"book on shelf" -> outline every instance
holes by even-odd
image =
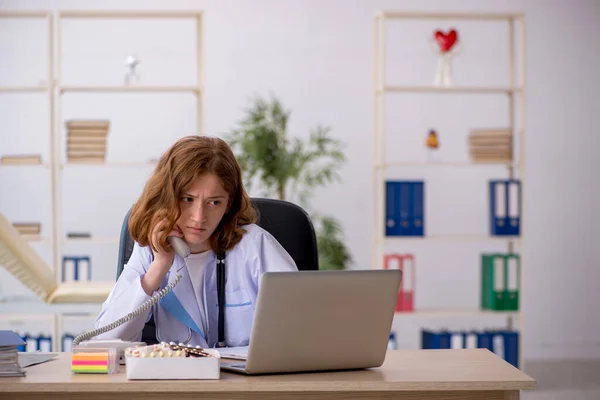
[[[89,119],[72,119],[65,122],[67,129],[97,129],[108,130],[110,127],[110,120],[104,119],[93,120]]]
[[[91,238],[91,233],[87,232],[68,232],[67,234],[67,238]]]
[[[17,231],[20,235],[25,235],[29,236],[38,235],[41,233],[41,224],[39,223],[27,222],[13,222],[12,224],[13,226]]]
[[[386,181],[385,224],[385,232],[386,236],[424,236],[425,231],[424,228],[425,219],[424,210],[424,181]]]
[[[7,165],[33,164],[40,164],[42,163],[41,159],[41,155],[33,154],[20,154],[18,155],[3,155],[0,159],[0,164]]]
[[[110,124],[109,120],[71,120],[66,122],[67,132],[67,142],[66,146],[67,156],[67,161],[73,163],[103,163],[106,157],[107,145],[106,140]]]
[[[475,129],[471,131],[468,140],[469,156],[473,162],[511,162],[513,158],[513,137],[512,132],[508,129]]]

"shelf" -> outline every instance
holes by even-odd
[[[20,235],[20,237],[29,242],[45,242],[50,241],[50,237],[46,236],[36,235]]]
[[[32,168],[30,167],[39,168],[50,168],[50,165],[46,163],[41,163],[43,164],[37,163],[8,163],[6,164],[0,163],[0,167],[7,168],[15,168],[15,167],[19,168],[23,167],[27,167]]]
[[[204,13],[201,11],[190,10],[174,11],[166,11],[158,10],[154,11],[148,10],[147,11],[131,10],[110,11],[104,10],[71,10],[67,11],[62,11],[58,13],[60,18],[129,18],[138,18],[142,19],[151,18],[186,18],[201,17]]]
[[[412,316],[417,317],[457,317],[498,316],[515,316],[521,313],[519,310],[513,311],[498,311],[475,309],[426,309],[424,310],[420,310],[400,312],[396,312],[394,316],[404,317],[408,317]]]
[[[13,93],[20,92],[44,92],[50,89],[46,86],[0,86],[0,93],[5,92],[9,92]]]
[[[0,10],[0,18],[45,18],[50,17],[51,13],[47,11],[23,10]]]
[[[154,162],[108,162],[102,163],[93,161],[87,162],[81,161],[83,162],[69,162],[61,164],[61,168],[70,167],[82,167],[80,166],[89,167],[102,167],[125,168],[138,168],[153,167],[158,163]]]
[[[378,94],[385,92],[395,92],[418,93],[474,93],[478,94],[485,93],[500,93],[509,94],[521,92],[523,90],[517,87],[497,86],[459,86],[447,87],[425,86],[409,86],[399,85],[401,86],[388,85],[382,89],[380,88],[376,90]]]
[[[424,241],[428,240],[432,241],[451,242],[472,242],[495,241],[517,241],[521,240],[521,236],[493,236],[481,234],[482,235],[456,235],[451,234],[447,235],[437,235],[415,236],[384,236],[384,240],[387,242],[408,241]]]
[[[125,93],[132,92],[188,92],[198,94],[203,90],[197,86],[175,86],[153,85],[126,86],[120,85],[63,85],[59,87],[60,93],[73,92],[108,92],[112,93],[119,92]]]
[[[378,15],[388,19],[453,19],[476,20],[509,20],[523,17],[523,13],[462,13],[450,12],[446,13],[442,12],[408,12],[384,11]]]
[[[427,161],[420,162],[414,161],[416,162],[391,162],[380,164],[375,164],[373,168],[380,169],[384,169],[390,167],[428,167],[426,168],[435,167],[458,167],[462,168],[467,167],[477,168],[486,167],[509,167],[518,168],[517,164],[508,162],[504,163],[496,162],[425,162]]]

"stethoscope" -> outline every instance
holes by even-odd
[[[225,303],[225,285],[226,281],[225,274],[225,258],[226,256],[224,252],[217,253],[217,260],[216,264],[217,270],[217,285],[218,307],[218,340],[215,347],[225,347],[224,329],[225,315],[224,311]],[[159,332],[159,325],[156,313],[154,313],[155,329],[155,334],[158,341],[162,342]],[[187,344],[191,340],[192,334],[192,329],[188,327],[189,334],[186,340],[178,342],[177,343]]]

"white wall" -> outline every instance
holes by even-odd
[[[524,356],[529,359],[564,357],[600,357],[598,295],[600,274],[592,239],[598,236],[597,179],[598,162],[592,152],[598,143],[593,110],[599,110],[598,89],[600,5],[594,1],[362,1],[148,1],[104,1],[101,8],[201,9],[205,11],[205,133],[219,135],[235,126],[250,95],[274,93],[292,110],[291,134],[307,136],[309,128],[321,123],[333,126],[333,134],[346,142],[349,162],[342,171],[343,183],[318,191],[312,206],[342,219],[356,268],[369,268],[372,222],[372,22],[379,9],[401,10],[525,12],[526,16],[526,171],[524,223]],[[65,54],[64,83],[118,83],[122,76],[122,61],[130,50],[129,43],[147,43],[140,55],[142,80],[149,82],[194,83],[191,24],[171,24],[155,28],[146,23],[132,31],[120,24],[111,34],[80,22],[65,27]],[[194,131],[193,101],[187,96],[122,96],[72,95],[64,101],[64,116],[110,117],[114,124],[109,141],[109,160],[116,161],[154,157],[176,138]],[[431,125],[441,132],[441,157],[447,160],[466,160],[464,141],[470,127],[506,124],[506,101],[496,96],[467,97],[389,97],[388,135],[393,136],[388,154],[396,159],[422,157],[422,139]],[[483,250],[503,250],[503,245],[492,243],[461,244],[430,242],[418,245],[409,243],[393,249],[417,254],[417,308],[472,308],[478,305],[478,253]],[[392,170],[389,177],[424,177],[428,183],[427,213],[429,233],[486,234],[487,208],[485,190],[487,179],[506,176],[502,169],[488,167],[479,169]],[[65,214],[65,229],[90,229],[99,237],[116,234],[123,214],[138,192],[148,171],[73,167],[65,171],[64,201],[74,208]],[[504,32],[499,25],[459,24],[460,33],[465,37],[464,50],[454,67],[456,83],[499,84],[506,83],[505,44],[494,36]],[[394,24],[390,26],[390,80],[426,84],[432,79],[434,61],[425,38],[436,24]],[[46,151],[44,145],[31,145],[32,138],[45,138],[43,97],[0,95],[0,152]],[[36,219],[49,228],[46,171],[0,169],[0,210],[12,219]],[[19,43],[43,54],[35,32],[44,33],[43,28],[0,21],[0,84],[44,75],[38,59],[10,44]],[[395,320],[402,346],[417,347],[418,326],[477,327],[504,323],[503,319],[448,319],[405,317]],[[95,276],[112,278],[117,244],[107,244],[92,248],[75,247],[68,250],[94,253]],[[76,9],[101,7],[94,1],[6,1],[0,2],[3,9],[26,8]],[[10,293],[11,280],[2,274],[2,290]],[[15,117],[15,109],[27,110],[27,117]],[[107,47],[109,38],[120,38],[115,47]],[[464,199],[473,199],[476,205],[466,205]]]

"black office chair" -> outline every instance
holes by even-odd
[[[258,212],[259,219],[257,224],[270,233],[290,255],[295,262],[299,270],[319,270],[318,255],[316,236],[313,225],[309,216],[301,207],[286,201],[262,198],[252,198],[251,202]],[[116,277],[118,279],[133,250],[134,242],[129,233],[128,226],[129,215],[131,210],[129,210],[124,219],[121,229]],[[157,343],[153,318],[151,318],[144,327],[142,335],[142,341],[151,344]]]

